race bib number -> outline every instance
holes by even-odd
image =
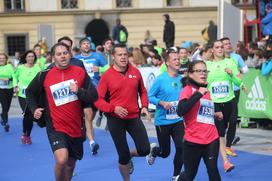
[[[24,86],[22,88],[22,97],[26,98],[26,88],[28,87]]]
[[[198,122],[208,124],[214,125],[214,103],[212,101],[204,99],[200,99],[200,106],[198,111],[197,120]]]
[[[176,109],[177,111],[178,101],[172,101],[174,102],[170,102],[172,106],[171,108],[167,110],[166,115],[166,119],[169,120],[180,118],[177,114]]]
[[[3,89],[8,88],[8,86],[10,82],[9,80],[1,80],[0,78],[0,88]]]
[[[77,95],[70,91],[69,87],[71,83],[75,83],[74,80],[71,79],[54,85],[52,85],[50,86],[50,90],[53,97],[54,102],[56,106],[64,105],[65,104],[78,100],[78,99]]]
[[[212,84],[212,93],[213,97],[217,98],[221,98],[226,97],[229,95],[229,82],[215,82],[213,83]]]
[[[94,67],[93,63],[87,63],[83,61],[86,71],[89,76],[89,77],[93,78],[94,77],[94,73],[93,68]]]

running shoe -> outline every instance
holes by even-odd
[[[229,147],[226,147],[226,153],[228,156],[237,157],[238,156],[237,153],[235,153],[233,149]]]
[[[178,181],[179,177],[179,175],[175,176],[173,176],[172,179],[172,181]]]
[[[23,133],[21,137],[21,142],[22,144],[26,144],[26,135]]]
[[[225,172],[229,172],[233,169],[234,169],[235,166],[228,161],[227,161],[225,162],[224,163],[224,170]]]
[[[92,155],[96,155],[98,152],[99,146],[95,141],[91,146]]]
[[[156,157],[156,156],[154,152],[154,148],[158,145],[155,143],[151,143],[150,146],[150,153],[146,156],[146,160],[149,165],[153,165],[155,161]]]
[[[102,118],[102,116],[98,116],[98,118],[96,120],[96,126],[99,127],[101,126]]]
[[[129,174],[132,174],[134,171],[134,166],[132,158],[129,160],[128,166],[129,168]]]
[[[10,127],[8,123],[6,123],[4,127],[5,132],[9,132],[10,128]]]
[[[30,145],[31,143],[32,145],[31,137],[30,136],[26,136],[26,144]]]
[[[239,136],[235,136],[235,138],[233,140],[232,145],[236,145],[240,140],[240,137]]]

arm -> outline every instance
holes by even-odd
[[[40,82],[40,80],[39,80],[42,73],[43,72],[41,72],[37,74],[28,86],[26,90],[26,101],[27,105],[33,114],[34,114],[35,110],[39,107],[38,104],[38,99],[41,93],[41,87],[43,87],[43,86]]]
[[[158,106],[160,101],[161,100],[156,97],[160,87],[159,86],[159,82],[157,77],[154,82],[148,93],[148,99],[150,102],[151,103],[155,105],[156,106]]]
[[[195,92],[194,95],[193,93],[189,99],[183,99],[179,101],[177,109],[177,114],[181,117],[189,111],[191,110],[191,109],[195,104],[203,95],[199,92]]]
[[[138,70],[138,74],[140,78],[139,81],[138,90],[141,102],[142,108],[144,107],[148,108],[148,100],[147,91],[144,85],[144,83],[141,75],[139,71]]]
[[[262,65],[261,72],[263,76],[265,76],[269,74],[271,71],[272,73],[272,61],[271,59],[268,63],[268,61],[263,63]]]
[[[108,93],[109,93],[108,91],[108,87],[107,78],[106,80],[105,76],[102,76],[99,82],[97,87],[98,95],[98,99],[95,103],[95,106],[100,110],[106,113],[113,113],[115,108],[115,106],[108,102],[107,103],[105,99]]]
[[[84,102],[86,102],[87,103],[96,101],[98,98],[98,94],[95,88],[86,72],[85,71],[85,76],[84,81],[83,88],[79,88],[77,92],[77,94],[78,98]]]

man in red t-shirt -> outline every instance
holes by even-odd
[[[83,102],[87,103],[94,102],[97,98],[97,92],[90,80],[86,72],[81,68],[77,66],[70,65],[71,54],[68,46],[63,43],[58,43],[52,47],[52,55],[55,61],[55,66],[51,69],[40,72],[33,80],[28,87],[26,91],[28,105],[34,116],[34,118],[39,119],[43,116],[46,122],[46,129],[49,140],[55,159],[55,176],[57,181],[66,180],[71,180],[76,161],[82,159],[83,153],[82,117],[82,109],[81,105]],[[43,100],[38,102],[37,100]]]
[[[133,167],[131,159],[134,156],[145,156],[149,154],[150,150],[149,142],[146,130],[140,118],[140,114],[145,114],[150,121],[150,118],[147,107],[148,107],[148,101],[147,92],[144,86],[143,80],[139,70],[128,63],[128,54],[125,45],[117,44],[112,48],[113,60],[113,64],[102,76],[97,87],[99,98],[95,103],[98,109],[106,113],[108,127],[116,147],[119,157],[119,169],[124,181],[130,180],[130,175],[133,171]],[[137,149],[130,151],[128,145],[126,137],[126,132],[128,132],[134,141]],[[138,103],[138,93],[140,97],[142,107],[140,110]]]

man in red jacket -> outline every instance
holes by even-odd
[[[149,154],[150,150],[149,142],[146,130],[140,118],[140,114],[145,114],[148,120],[150,120],[148,109],[148,101],[147,92],[144,86],[143,80],[139,70],[128,63],[128,54],[125,45],[117,44],[112,49],[113,64],[102,76],[98,85],[97,89],[99,97],[95,104],[101,111],[105,112],[108,120],[107,124],[119,156],[119,169],[124,181],[130,181],[130,175],[133,171],[133,165],[131,159],[134,156],[145,156]],[[135,150],[130,151],[128,145],[126,137],[126,130],[134,140],[136,146]],[[138,103],[138,93],[140,97],[142,107],[140,110]]]

